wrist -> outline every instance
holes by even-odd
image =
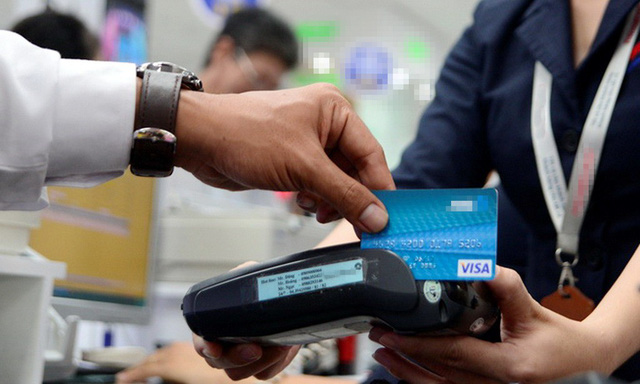
[[[140,176],[163,177],[171,175],[175,164],[176,141],[176,123],[182,90],[202,91],[202,84],[195,74],[175,64],[167,62],[151,62],[140,65],[135,72],[140,80],[136,83],[136,92],[138,96],[136,103],[136,115],[130,157],[130,169],[133,174]]]
[[[635,339],[629,335],[620,334],[617,330],[614,322],[606,317],[601,316],[602,312],[595,311],[580,323],[585,339],[589,340],[589,344],[588,348],[592,350],[591,356],[594,356],[593,369],[599,372],[610,374],[627,360],[635,352],[627,352],[623,345],[628,343],[630,339]]]
[[[193,159],[201,159],[206,158],[214,164],[220,156],[220,152],[224,147],[223,142],[226,141],[225,130],[233,117],[227,114],[223,102],[228,97],[224,95],[216,95],[182,90],[180,103],[177,113],[176,127],[175,131],[178,143],[174,160],[176,166],[186,168]]]
[[[174,160],[177,167],[184,167],[190,158],[198,156],[203,150],[204,146],[202,142],[204,139],[199,136],[206,131],[201,128],[208,125],[206,121],[210,112],[204,112],[205,104],[203,99],[207,98],[208,94],[195,94],[189,91],[182,91],[180,97],[181,101],[177,111],[177,115],[175,132],[178,143]]]

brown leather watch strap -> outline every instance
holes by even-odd
[[[139,111],[136,129],[150,127],[163,129],[175,134],[175,128],[178,105],[180,94],[182,76],[178,73],[174,73],[151,71],[145,71],[143,79],[140,98]]]

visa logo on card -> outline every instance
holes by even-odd
[[[389,225],[379,234],[362,234],[361,248],[381,248],[391,250],[403,259],[411,269],[416,280],[486,280],[494,278],[497,246],[497,191],[493,189],[439,189],[435,190],[415,190],[373,191],[385,205],[389,213]]]
[[[492,270],[493,265],[493,261],[490,259],[480,259],[476,260],[472,259],[464,259],[458,260],[458,265],[457,276],[460,277],[485,278],[493,276]]]

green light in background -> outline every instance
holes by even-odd
[[[303,41],[322,42],[330,42],[334,40],[338,33],[338,27],[336,21],[314,21],[299,24],[296,28],[296,33],[299,39]]]
[[[417,60],[428,59],[430,56],[430,46],[423,41],[416,39],[410,39],[405,42],[405,53],[408,58]]]
[[[333,84],[340,89],[343,87],[343,83],[339,75],[334,73],[328,74],[297,73],[292,76],[292,79],[295,86],[304,86],[320,82]]]

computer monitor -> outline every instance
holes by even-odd
[[[153,179],[135,177],[127,172],[124,176],[93,188],[86,189],[61,187],[48,187],[50,206],[42,212],[41,226],[32,232],[30,246],[48,259],[65,262],[68,266],[66,279],[55,281],[53,306],[62,316],[77,315],[82,319],[118,323],[143,324],[149,322],[152,272],[154,247],[157,230],[155,211],[156,194]]]

